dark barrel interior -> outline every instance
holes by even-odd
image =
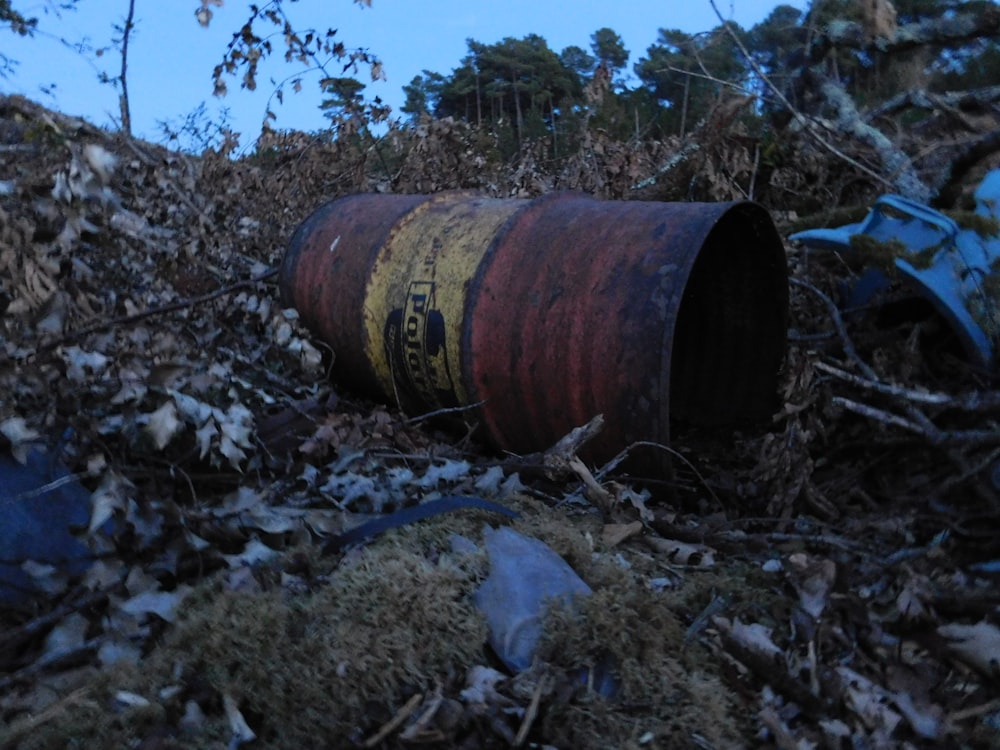
[[[766,420],[777,407],[776,376],[784,357],[787,325],[788,291],[784,246],[766,211],[754,203],[740,203],[724,214],[704,241],[684,291],[673,336],[671,362],[671,421],[681,428],[686,424],[698,426],[738,425]]]

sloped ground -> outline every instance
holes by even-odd
[[[118,138],[18,98],[0,99],[0,281],[3,298],[0,421],[6,451],[17,458],[40,443],[67,465],[91,495],[91,542],[99,557],[82,580],[30,567],[48,593],[26,606],[3,610],[0,634],[0,747],[502,747],[531,743],[561,747],[982,747],[1000,744],[997,499],[1000,470],[1000,403],[992,377],[967,365],[938,317],[903,295],[891,305],[843,317],[831,303],[839,284],[858,273],[842,260],[788,245],[792,314],[780,412],[759,433],[679,436],[678,482],[671,492],[565,461],[528,465],[339,390],[325,377],[331,354],[280,307],[272,271],[296,225],[324,200],[359,191],[429,192],[463,187],[506,197],[577,187],[604,197],[739,199],[753,162],[748,140],[737,131],[701,141],[697,159],[663,169],[682,143],[616,144],[589,133],[579,155],[552,169],[528,148],[516,165],[502,164],[486,139],[453,122],[428,122],[416,132],[352,146],[301,135],[279,136],[239,162],[210,153],[197,158]],[[422,521],[346,552],[322,555],[323,540],[367,517],[436,493],[485,496],[520,512],[512,526],[551,545],[595,591],[575,612],[553,611],[534,667],[509,678],[486,648],[487,627],[471,598],[488,569],[485,555],[453,542],[456,532],[479,544],[483,525],[507,520],[476,510]],[[774,212],[823,204],[849,180],[803,145],[798,155],[761,177],[760,197]],[[586,685],[610,667],[618,692],[608,699]]]

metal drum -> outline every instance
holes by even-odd
[[[334,377],[351,388],[397,404],[413,415],[445,407],[483,403],[471,410],[497,448],[522,453],[544,449],[600,412],[606,427],[589,446],[591,460],[606,459],[637,440],[668,442],[671,420],[710,426],[746,424],[768,418],[776,406],[777,374],[784,355],[788,309],[788,286],[784,246],[767,212],[756,203],[676,203],[603,201],[565,191],[530,200],[485,198],[457,192],[431,196],[363,194],[339,199],[322,206],[297,229],[286,252],[279,279],[283,304],[297,308],[304,323],[335,351]]]

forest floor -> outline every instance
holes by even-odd
[[[249,157],[190,156],[128,139],[13,96],[0,99],[0,291],[4,303],[0,379],[2,451],[20,462],[36,449],[65,466],[90,500],[81,534],[96,558],[79,574],[34,563],[22,567],[43,591],[0,612],[0,747],[275,747],[847,748],[1000,747],[1000,502],[1000,406],[995,375],[969,363],[944,320],[897,280],[884,304],[846,313],[837,307],[841,287],[864,270],[851,260],[786,241],[791,315],[778,410],[768,424],[724,436],[680,433],[671,446],[679,457],[672,488],[565,460],[531,472],[478,442],[474,432],[449,432],[347,391],[327,377],[331,354],[281,306],[274,274],[295,228],[323,201],[358,192],[433,192],[461,188],[492,196],[529,197],[568,187],[609,199],[740,200],[753,170],[758,198],[787,237],[793,219],[826,207],[857,221],[880,192],[802,142],[764,173],[737,124],[705,138],[690,165],[662,169],[681,143],[614,143],[593,132],[555,169],[529,147],[513,165],[495,160],[484,137],[453,121],[431,122],[360,148],[303,134],[275,136]],[[490,565],[480,546],[485,525],[504,523],[549,545],[594,590],[591,596],[549,613],[533,666],[512,676],[487,648],[487,624],[473,598]],[[515,522],[477,509],[441,515],[327,555],[323,541],[369,517],[436,494],[484,496],[519,512]],[[994,163],[969,174],[968,194]],[[614,690],[597,689],[603,672],[612,673]]]

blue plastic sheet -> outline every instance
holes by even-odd
[[[789,237],[814,248],[854,252],[850,238],[861,233],[877,242],[899,242],[903,249],[893,263],[904,278],[914,285],[920,294],[928,299],[949,323],[960,340],[971,361],[987,369],[994,369],[997,365],[1000,342],[1000,236],[994,231],[984,231],[982,226],[960,226],[955,220],[925,205],[890,193],[879,198],[868,215],[862,222],[833,229],[817,229],[800,232]],[[1000,220],[1000,170],[993,170],[981,183],[975,194],[976,201],[975,214],[989,220]],[[865,284],[869,290],[888,283],[882,273],[872,268],[866,275]]]
[[[542,541],[521,534],[507,527],[496,529],[486,527],[484,534],[491,572],[474,595],[475,604],[484,615],[490,628],[489,644],[511,672],[521,672],[532,665],[542,633],[542,626],[546,607],[554,602],[572,603],[576,597],[585,597],[592,594],[592,590],[558,554]],[[618,692],[617,665],[610,653],[601,654],[592,670],[583,670],[579,676],[581,683],[590,684],[595,691],[609,699]]]
[[[90,494],[67,470],[58,460],[37,450],[32,450],[23,465],[9,456],[0,456],[0,606],[20,605],[40,592],[34,580],[21,566],[28,561],[51,565],[61,572],[72,574],[83,573],[90,563],[90,550],[74,535],[73,530],[87,527],[90,516]]]

